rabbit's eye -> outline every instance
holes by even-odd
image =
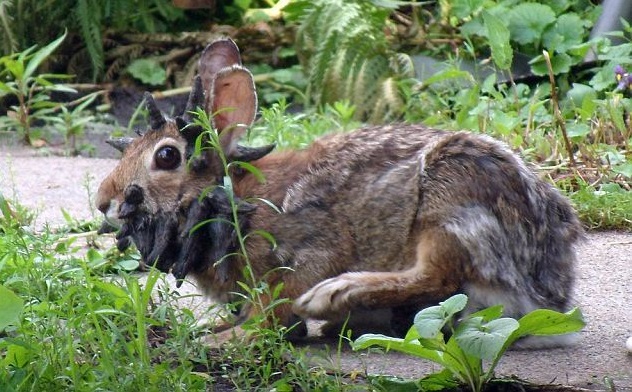
[[[170,146],[166,146],[161,148],[155,153],[154,158],[155,163],[157,168],[163,170],[171,170],[175,169],[180,166],[181,160],[181,155],[178,149],[174,147]]]

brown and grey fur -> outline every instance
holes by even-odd
[[[573,247],[583,230],[569,202],[553,187],[539,178],[504,144],[484,135],[436,130],[417,125],[370,126],[350,133],[334,134],[322,137],[304,150],[253,154],[251,163],[266,176],[263,184],[247,171],[234,171],[232,177],[235,195],[241,199],[264,198],[281,207],[281,214],[262,204],[247,214],[248,228],[267,230],[277,239],[275,248],[264,238],[252,235],[245,245],[256,276],[267,279],[271,286],[283,282],[283,296],[292,299],[294,304],[276,307],[276,315],[287,325],[295,318],[339,321],[351,310],[416,307],[438,302],[459,291],[470,296],[470,310],[503,303],[506,315],[517,317],[539,307],[565,311],[571,307],[576,258]],[[184,223],[188,209],[201,192],[222,177],[216,152],[208,151],[197,169],[186,165],[187,147],[191,142],[181,132],[182,121],[167,120],[157,128],[130,142],[119,165],[102,183],[97,196],[98,208],[115,220],[125,202],[125,189],[133,184],[144,190],[144,201],[138,207],[146,217],[165,215]],[[242,152],[237,144],[245,128],[254,118],[254,91],[232,42],[225,40],[213,44],[203,55],[200,66],[208,113],[224,107],[242,107],[214,119],[227,158],[237,160]],[[235,257],[221,273],[211,259],[190,273],[211,297],[224,302],[233,300],[242,279],[243,259]],[[154,160],[155,151],[167,144],[180,150],[183,162],[173,170],[157,170]],[[541,341],[533,345],[555,345],[564,343],[564,338]],[[163,265],[164,270],[178,263],[177,257]]]

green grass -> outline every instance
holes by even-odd
[[[60,229],[35,232],[29,224],[33,216],[17,202],[0,200],[0,304],[0,391],[93,391],[104,390],[127,391],[168,391],[251,390],[363,390],[367,388],[350,381],[330,360],[327,366],[315,365],[303,349],[297,349],[284,338],[285,328],[262,329],[256,321],[248,325],[259,337],[251,344],[233,344],[220,351],[211,349],[199,339],[204,334],[193,311],[176,305],[179,296],[156,269],[143,275],[127,271],[135,266],[137,256],[134,252],[121,254],[113,248],[96,249],[95,244],[104,242],[94,237],[94,232],[76,233],[77,228],[92,229],[95,224],[71,225]],[[252,293],[270,290],[266,287],[255,287]],[[18,307],[19,314],[10,314],[14,304]]]
[[[579,190],[572,192],[568,195],[572,201],[578,213],[581,220],[588,229],[599,230],[625,230],[630,231],[632,228],[632,193],[623,189],[617,184],[607,184],[598,190],[593,187],[586,185],[581,186]]]

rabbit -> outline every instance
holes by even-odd
[[[322,136],[305,149],[273,152],[274,146],[246,147],[238,144],[256,114],[257,100],[252,74],[241,65],[239,50],[231,39],[223,38],[213,42],[203,51],[185,114],[172,119],[160,113],[151,95],[146,95],[151,128],[140,137],[116,140],[112,143],[124,153],[120,162],[99,186],[96,203],[109,225],[122,227],[118,238],[124,245],[130,237],[137,244],[146,263],[155,264],[163,271],[172,271],[181,279],[189,273],[211,298],[224,303],[238,300],[246,261],[237,251],[231,227],[216,227],[196,236],[189,234],[195,224],[209,218],[227,217],[228,199],[215,191],[203,198],[204,189],[220,189],[225,173],[218,150],[206,149],[197,156],[193,147],[198,136],[207,141],[201,127],[193,122],[189,111],[200,106],[210,115],[226,160],[248,162],[264,174],[264,182],[249,171],[232,167],[230,177],[245,232],[268,231],[275,239],[275,247],[263,236],[249,235],[245,245],[253,275],[273,287],[282,282],[281,296],[292,301],[274,307],[275,316],[286,327],[299,320],[317,319],[338,323],[351,312],[387,308],[396,313],[437,303],[458,292],[469,296],[467,312],[502,303],[505,314],[516,318],[539,307],[561,311],[570,310],[576,274],[574,245],[583,237],[582,225],[568,200],[553,186],[538,177],[507,145],[486,135],[433,129],[420,125],[399,124],[364,127],[355,131]],[[569,344],[571,339],[563,336],[540,339],[530,344],[535,348]],[[262,310],[252,306],[243,308],[238,320],[254,317]],[[279,207],[280,212],[261,202],[261,198]]]

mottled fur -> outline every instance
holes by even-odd
[[[505,145],[487,136],[463,132],[447,132],[414,125],[370,126],[353,132],[325,136],[304,150],[273,153],[252,161],[267,179],[262,184],[249,171],[237,171],[231,176],[235,194],[241,199],[264,198],[281,207],[280,214],[262,203],[247,218],[248,227],[272,232],[278,245],[274,247],[264,238],[254,235],[245,243],[255,276],[266,279],[271,286],[284,283],[282,295],[294,300],[292,305],[281,305],[274,310],[282,322],[289,325],[295,317],[340,321],[353,309],[392,309],[415,308],[446,299],[450,295],[461,291],[470,297],[470,310],[498,304],[505,304],[505,314],[517,317],[538,307],[566,311],[570,306],[575,275],[573,246],[583,232],[571,205],[555,188],[539,178]],[[127,186],[134,184],[144,189],[143,211],[151,215],[172,211],[184,228],[192,201],[221,177],[215,152],[208,151],[204,168],[186,170],[186,143],[174,121],[168,120],[160,130],[146,134],[128,147],[119,166],[102,184],[98,193],[98,208],[117,219]],[[220,301],[231,301],[238,292],[245,260],[235,257],[227,270],[219,270],[212,259],[189,271],[209,295]],[[174,171],[157,170],[152,160],[157,149],[169,143],[181,152],[182,162]],[[224,147],[228,159],[234,159],[236,139],[241,133],[233,132]],[[543,344],[558,345],[562,340],[551,340]],[[241,121],[237,114],[229,122]],[[225,125],[215,124],[222,133]],[[177,258],[166,265],[178,264]]]

